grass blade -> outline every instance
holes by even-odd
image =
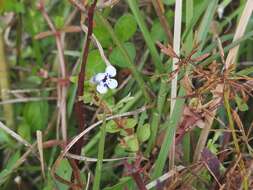
[[[143,34],[144,39],[150,51],[150,53],[151,55],[156,68],[159,72],[163,72],[164,71],[162,63],[158,53],[152,39],[145,23],[137,4],[136,0],[127,0],[128,3],[130,8],[132,11],[141,30]]]
[[[168,117],[165,123],[166,127],[167,126],[166,130],[165,135],[162,146],[157,159],[155,163],[154,170],[152,174],[152,179],[156,179],[157,178],[161,175],[165,165],[169,151],[173,142],[173,137],[175,133],[177,125],[178,125],[179,121],[180,121],[184,103],[184,99],[178,99],[176,102],[173,112],[171,116],[172,117]],[[185,90],[182,88],[180,88],[179,95],[179,96],[183,96],[185,94]]]
[[[96,165],[95,176],[93,187],[93,190],[99,190],[100,188],[100,183],[102,171],[103,157],[104,153],[105,141],[106,133],[106,129],[105,124],[106,126],[106,122],[104,119],[103,124],[100,129],[101,130],[101,134],[99,142],[98,153],[98,160]]]

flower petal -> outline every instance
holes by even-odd
[[[106,77],[106,73],[99,73],[95,75],[93,81],[97,82],[95,83],[99,83]]]
[[[109,74],[110,77],[112,77],[116,76],[117,70],[116,72],[115,66],[114,68],[111,64],[110,66],[107,66],[106,69],[106,73]]]
[[[108,90],[108,89],[105,85],[104,87],[104,82],[103,84],[102,82],[98,84],[96,88],[99,93],[101,94],[105,94]]]
[[[109,79],[107,83],[108,87],[111,89],[115,89],[118,85],[118,84],[117,80],[113,79]]]

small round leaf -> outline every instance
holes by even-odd
[[[137,138],[136,135],[131,135],[133,136],[128,136],[124,138],[125,141],[127,145],[128,150],[132,152],[137,152],[139,149],[139,143]]]
[[[138,139],[140,142],[144,142],[149,139],[151,133],[150,128],[150,124],[147,123],[138,127],[137,132]]]

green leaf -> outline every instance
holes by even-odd
[[[165,133],[165,137],[162,144],[157,160],[155,162],[154,170],[152,175],[152,179],[154,179],[160,176],[162,172],[164,167],[171,147],[173,136],[175,134],[177,125],[180,121],[182,115],[182,111],[185,99],[177,99],[176,102],[175,106],[172,113],[171,117],[168,117],[168,118],[165,123],[166,129]],[[185,91],[183,87],[181,87],[179,91],[178,97],[179,96],[183,96],[185,95]]]
[[[78,80],[78,76],[70,76],[69,81],[70,79],[70,82],[77,84]]]
[[[117,38],[123,42],[129,40],[135,33],[137,29],[137,24],[135,20],[134,16],[128,13],[120,17],[117,21],[114,28]]]
[[[251,66],[246,68],[242,70],[241,70],[236,73],[238,75],[249,75],[253,73],[253,66]]]
[[[24,123],[21,123],[18,127],[17,131],[19,135],[29,142],[31,142],[31,133],[30,124],[29,126],[26,122],[22,122]]]
[[[175,0],[163,0],[163,3],[167,5],[171,5],[175,4]]]
[[[16,0],[0,0],[0,13],[7,12],[23,13],[25,12],[25,9],[23,3],[19,2]]]
[[[138,121],[136,120],[138,119],[132,118],[126,120],[126,125],[125,123],[124,128],[129,128],[127,129],[131,128],[134,128],[136,125]]]
[[[98,23],[100,22],[96,23],[96,25],[93,30],[94,35],[95,35],[101,44],[103,48],[106,48],[112,45],[112,40],[110,35],[106,28],[100,24]]]
[[[31,126],[31,131],[34,132],[37,130],[42,130],[46,127],[48,120],[49,109],[48,102],[46,101],[40,101],[36,102],[30,102],[25,105],[24,110],[24,115],[26,123]]]
[[[26,79],[27,81],[28,82],[34,84],[36,86],[40,85],[42,82],[42,78],[38,76],[30,76]]]
[[[130,136],[124,137],[124,139],[127,145],[127,149],[132,152],[137,152],[139,149],[139,143],[136,135],[132,135]]]
[[[106,123],[106,132],[111,133],[116,133],[120,131],[120,129],[117,125],[113,120],[110,120],[110,121]]]
[[[129,154],[126,150],[124,146],[125,145],[119,144],[117,144],[114,150],[115,157],[116,156],[120,157],[129,156]]]
[[[120,131],[120,135],[123,136],[127,136],[129,135],[126,130],[126,129],[130,129],[134,128],[137,124],[138,120],[137,122],[137,119],[132,118],[124,120],[123,125],[124,129],[121,128]]]
[[[60,16],[55,16],[54,18],[54,22],[56,26],[56,28],[60,29],[61,28],[64,26],[64,17]]]
[[[109,57],[111,63],[114,65],[124,68],[129,67],[129,64],[128,63],[122,54],[119,48],[117,46],[116,49],[115,47]],[[133,43],[128,43],[130,42],[126,43],[125,42],[124,46],[132,62],[134,62],[135,57],[136,55],[136,51],[135,47]]]
[[[7,163],[5,169],[3,169],[0,173],[0,185],[1,185],[6,182],[13,171],[15,164],[20,157],[20,153],[18,150],[16,153],[9,158]]]
[[[237,94],[235,97],[235,101],[237,105],[239,110],[243,112],[248,110],[248,106],[242,98],[240,98]]]
[[[20,157],[20,152],[18,151],[16,152],[15,153],[15,154],[11,156],[8,160],[6,167],[6,169],[11,170],[13,169],[15,164]]]
[[[98,50],[93,50],[89,52],[86,68],[86,75],[89,80],[90,78],[98,73],[106,71],[105,70],[106,66],[100,55]]]
[[[118,104],[114,105],[112,109],[113,109],[113,112],[118,111],[120,109],[127,103],[134,99],[134,98],[130,93],[126,96],[122,98],[124,99],[122,99],[118,102],[116,103]]]
[[[56,174],[60,176],[62,178],[68,181],[70,181],[71,176],[72,172],[72,169],[69,163],[66,159],[63,159],[60,164],[58,168],[56,170]],[[61,183],[57,180],[56,179],[56,184],[59,189],[63,190],[67,190],[69,187],[66,185]]]
[[[151,36],[154,42],[159,41],[164,41],[166,39],[166,35],[163,28],[160,23],[159,20],[155,20],[152,26],[151,31]]]
[[[11,145],[12,144],[10,138],[7,134],[3,129],[0,129],[0,144],[7,143]]]
[[[138,139],[140,142],[144,142],[149,139],[151,133],[150,128],[150,124],[146,123],[147,124],[142,125],[137,128],[137,133]]]

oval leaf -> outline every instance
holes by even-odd
[[[150,130],[150,124],[147,123],[138,127],[137,132],[138,139],[140,142],[144,142],[149,139],[151,131]]]
[[[89,52],[86,68],[86,75],[88,79],[90,78],[96,74],[100,72],[104,72],[105,71],[105,67],[106,67],[104,62],[101,57],[98,50],[93,50]]]
[[[127,62],[121,52],[117,46],[116,49],[115,47],[109,57],[110,61],[113,65],[116,65],[120,67],[125,68],[129,66]],[[134,61],[136,55],[136,51],[135,47],[133,43],[125,43],[124,46],[131,60]]]
[[[119,39],[124,42],[131,38],[133,36],[137,29],[137,24],[133,15],[129,14],[124,14],[126,15],[121,16],[116,23],[114,28],[115,30],[116,35],[118,38]]]
[[[125,141],[127,145],[128,150],[132,152],[137,152],[139,149],[139,143],[137,138],[136,135],[131,135],[133,136],[128,136],[124,138]]]
[[[49,111],[48,102],[44,101],[39,101],[41,102],[31,102],[25,105],[24,110],[24,115],[26,123],[30,126],[31,126],[31,131],[34,132],[37,130],[41,130],[45,128],[47,124],[48,120],[48,113]]]
[[[120,131],[120,129],[117,125],[113,120],[110,120],[110,121],[106,123],[106,132],[111,133],[116,133]]]

